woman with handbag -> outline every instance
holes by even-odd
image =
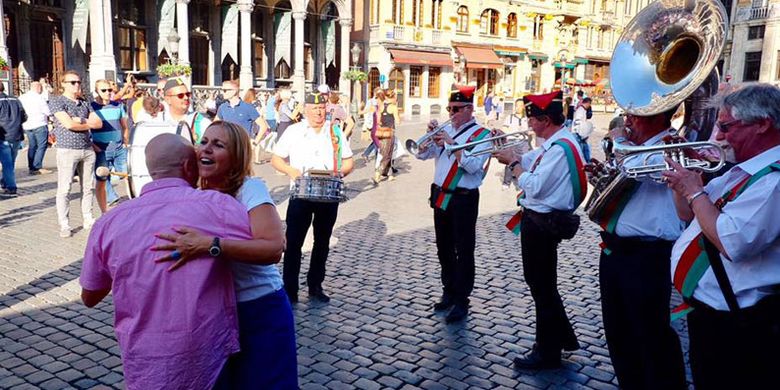
[[[396,103],[396,95],[394,90],[388,89],[384,91],[384,95],[378,95],[384,99],[377,99],[377,110],[382,110],[377,113],[378,121],[376,135],[380,143],[380,149],[381,161],[373,177],[373,181],[376,185],[382,180],[388,177],[388,173],[390,169],[393,153],[394,143],[394,134],[396,126],[400,124],[400,120]],[[388,180],[395,180],[391,173]]]

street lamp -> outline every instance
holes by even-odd
[[[361,47],[354,41],[353,46],[350,50],[352,62],[352,70],[355,71],[359,70],[358,62],[361,51]],[[353,80],[352,113],[353,117],[357,114],[358,110],[358,102],[357,104],[358,96],[358,92],[357,88],[359,84],[359,80]]]
[[[169,45],[170,54],[169,59],[170,64],[176,64],[178,61],[177,55],[178,57],[179,44],[180,38],[176,29],[172,28],[166,37],[166,39]]]

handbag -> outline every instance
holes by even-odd
[[[393,128],[389,127],[383,127],[379,126],[376,132],[376,137],[379,139],[389,139],[393,137],[393,132],[394,132]]]
[[[548,213],[540,213],[526,209],[524,212],[539,228],[551,235],[561,240],[567,240],[573,238],[578,230],[580,223],[580,217],[572,211],[566,211],[554,210]]]

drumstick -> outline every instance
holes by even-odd
[[[128,177],[128,174],[120,172],[111,172],[107,167],[101,166],[96,169],[96,176],[100,178],[105,178],[111,175],[120,176],[118,177],[124,178]]]

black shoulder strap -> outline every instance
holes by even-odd
[[[706,252],[710,261],[711,266],[716,277],[719,286],[723,294],[730,311],[735,312],[740,310],[740,308],[727,274],[726,273],[719,251],[715,246],[706,236],[702,235]]]

